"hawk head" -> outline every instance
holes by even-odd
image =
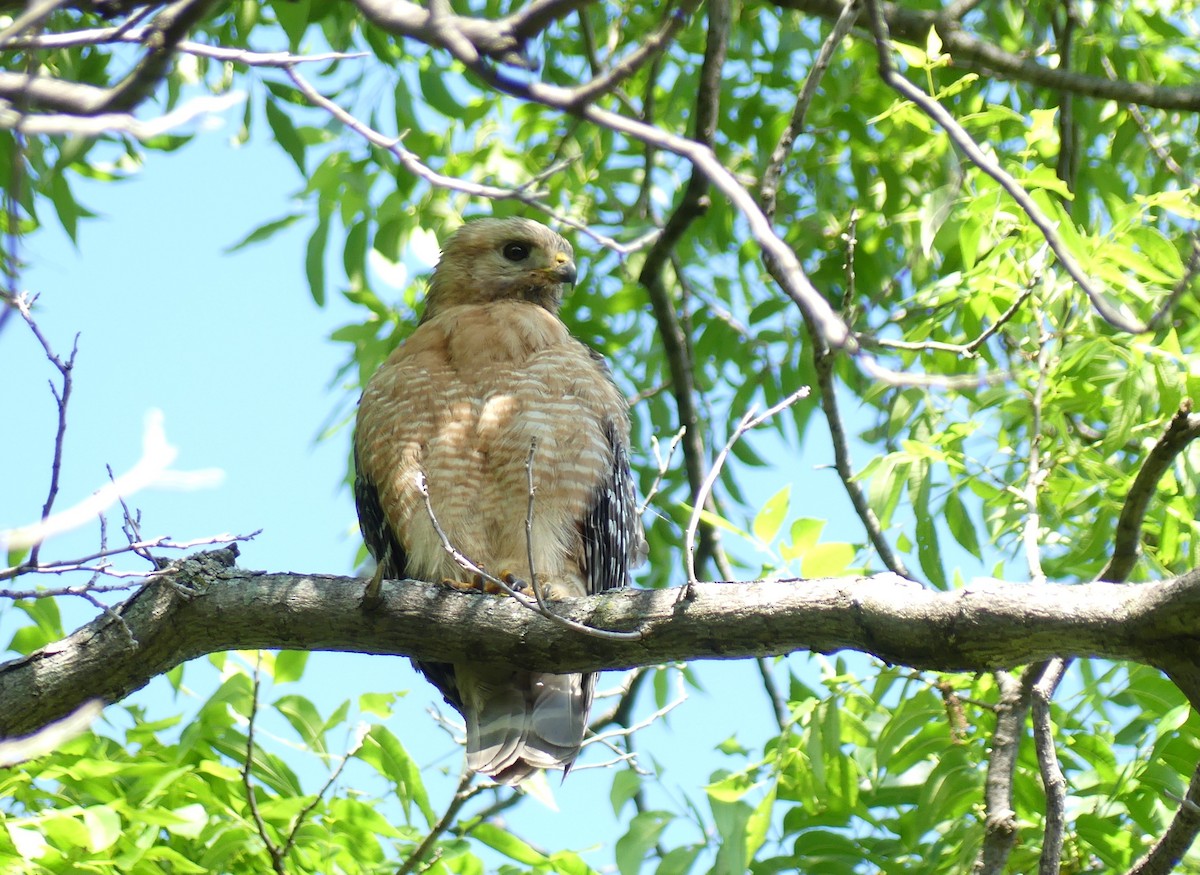
[[[487,303],[500,300],[524,300],[557,314],[566,285],[575,283],[577,274],[571,246],[564,238],[538,222],[522,218],[481,218],[466,223],[444,244],[441,257],[430,282],[423,322],[439,311],[455,305]]]

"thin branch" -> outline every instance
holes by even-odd
[[[475,779],[475,773],[468,771],[462,775],[449,804],[439,819],[416,847],[412,851],[396,871],[396,875],[407,875],[424,862],[427,854],[439,837],[445,833],[455,821],[459,811],[464,804],[485,788],[481,786],[472,786]]]
[[[974,339],[964,344],[954,344],[935,341],[911,342],[879,338],[864,334],[855,334],[865,348],[884,348],[923,352],[928,351],[945,352],[968,358],[978,357],[978,350],[1007,323],[1012,319],[1033,293],[1034,283],[1030,281],[1007,309],[994,322],[989,325]]]
[[[1041,450],[1042,439],[1043,404],[1048,384],[1053,336],[1045,326],[1039,309],[1034,312],[1033,326],[1040,332],[1036,342],[1038,370],[1035,385],[1030,401],[1030,420],[1028,428],[1028,458],[1026,464],[1025,481],[1020,493],[1025,506],[1025,519],[1022,529],[1022,541],[1030,579],[1041,584],[1047,580],[1040,560],[1041,540],[1041,519],[1039,509],[1039,492],[1049,472],[1043,461]]]
[[[1122,582],[1128,579],[1141,553],[1141,530],[1151,501],[1157,493],[1157,486],[1162,477],[1170,468],[1180,453],[1192,442],[1200,438],[1200,414],[1192,414],[1192,399],[1185,399],[1170,421],[1166,429],[1146,458],[1126,496],[1117,524],[1112,555],[1097,579],[1103,581]]]
[[[777,197],[783,164],[791,154],[796,139],[803,130],[807,112],[837,48],[853,27],[860,10],[860,0],[846,0],[842,11],[837,18],[831,31],[823,42],[805,80],[793,109],[789,122],[772,152],[759,186],[759,200],[768,219],[774,220],[777,204]]]
[[[79,334],[75,336],[70,354],[65,362],[53,350],[48,340],[33,317],[32,308],[35,299],[18,295],[10,301],[6,295],[5,302],[18,312],[41,347],[46,358],[59,373],[61,380],[61,389],[56,388],[51,381],[50,389],[57,406],[57,421],[51,467],[51,473],[47,496],[41,511],[41,519],[46,519],[51,515],[59,490],[67,417],[67,410],[73,386],[73,370],[78,351]],[[32,546],[27,560],[23,565],[37,566],[41,542],[37,541]],[[0,580],[4,579],[4,573],[0,571]]]
[[[422,162],[417,154],[402,146],[402,137],[389,137],[365,124],[335,102],[326,97],[302,76],[293,63],[279,63],[288,76],[308,101],[316,107],[323,109],[343,125],[363,138],[369,143],[390,153],[407,172],[433,186],[488,200],[515,200],[539,211],[563,225],[585,234],[602,246],[622,256],[632,254],[650,244],[657,236],[657,230],[641,235],[629,243],[624,244],[595,230],[573,218],[557,211],[543,200],[547,192],[538,187],[540,182],[557,172],[565,165],[557,165],[517,186],[505,187],[487,185],[441,174]]]
[[[710,147],[691,139],[672,134],[650,124],[602,109],[593,104],[577,107],[571,104],[568,90],[541,82],[526,82],[511,78],[483,63],[471,65],[471,70],[495,89],[519,98],[551,107],[573,112],[594,124],[678,155],[693,163],[745,218],[751,234],[764,251],[776,259],[778,270],[774,275],[785,293],[830,346],[856,351],[858,347],[845,324],[807,277],[795,253],[776,233],[750,193],[722,163]]]
[[[935,28],[942,42],[942,51],[952,56],[954,67],[1058,91],[1067,91],[1082,97],[1192,112],[1200,111],[1200,88],[1192,86],[1175,87],[1105,78],[1047,66],[1030,57],[1027,52],[1010,52],[967,32],[949,14],[968,4],[951,2],[944,10],[919,10],[901,3],[883,2],[880,7],[889,29],[898,39],[916,46],[925,46],[931,28]],[[775,5],[834,21],[844,8],[843,0],[773,0]]]
[[[71,112],[38,115],[30,115],[14,109],[4,101],[0,101],[0,129],[18,130],[31,135],[70,135],[84,137],[94,137],[122,132],[140,140],[147,140],[170,132],[206,115],[217,115],[242,102],[246,95],[235,90],[222,95],[198,97],[191,99],[165,115],[144,121],[128,113],[107,113],[81,116]]]
[[[1066,661],[1055,658],[1038,667],[1036,679],[1031,688],[1033,735],[1040,772],[1046,797],[1045,824],[1043,846],[1039,864],[1039,875],[1059,875],[1065,826],[1065,798],[1067,785],[1056,754],[1050,708],[1050,701],[1064,674]]]
[[[361,747],[370,727],[365,722],[358,726],[354,742],[346,752],[339,758],[338,762],[320,789],[306,805],[294,817],[285,842],[279,850],[280,861],[286,859],[298,839],[299,832],[308,818],[339,778],[349,761]],[[257,680],[258,665],[256,664],[255,672]]]
[[[611,92],[649,62],[660,55],[674,39],[677,34],[687,23],[688,16],[694,9],[698,0],[683,0],[678,10],[667,10],[664,22],[656,31],[646,38],[627,56],[607,69],[596,73],[591,80],[574,89],[575,99],[578,104],[590,103],[603,95]]]
[[[259,705],[261,652],[254,666],[252,677],[252,697],[248,719],[245,757],[241,775],[249,809],[258,834],[270,858],[273,871],[278,875],[287,875],[284,863],[284,854],[268,833],[266,824],[258,808],[256,792],[251,776],[255,744],[254,737],[255,723]]]
[[[65,4],[65,0],[35,0],[27,3],[23,11],[15,17],[11,24],[0,33],[0,49],[5,48],[23,32],[37,27],[56,10]]]
[[[439,522],[433,509],[426,478],[423,472],[418,475],[417,486],[423,497],[429,519],[445,551],[460,567],[495,587],[524,607],[557,624],[592,637],[620,640],[639,640],[642,636],[641,631],[631,632],[612,631],[597,628],[573,621],[541,606],[538,601],[531,600],[509,583],[490,574],[454,546]]]
[[[642,516],[650,506],[652,500],[657,493],[668,470],[677,448],[686,432],[686,428],[681,427],[672,437],[664,456],[661,451],[661,445],[656,435],[652,435],[650,439],[656,462],[656,475],[650,487],[647,491],[643,503],[637,508],[637,516]]]
[[[257,530],[247,535],[222,534],[180,542],[175,541],[166,536],[132,542],[120,547],[109,548],[105,546],[91,554],[71,560],[57,560],[36,565],[29,561],[16,566],[0,569],[0,581],[12,579],[26,573],[60,575],[80,571],[87,571],[114,576],[133,576],[144,578],[144,572],[124,574],[116,571],[106,563],[90,567],[89,563],[130,552],[141,555],[152,549],[191,550],[197,547],[251,541],[263,530]],[[40,587],[36,590],[20,591],[0,588],[0,598],[25,599],[52,597],[67,595],[81,595],[83,590],[95,593],[125,591],[139,584],[133,583],[102,585],[91,583],[80,586],[52,587]],[[101,516],[102,526],[105,519]]]
[[[119,83],[110,89],[110,96],[100,112],[131,112],[149,97],[166,75],[180,41],[208,12],[215,0],[176,0],[157,13],[149,27],[145,44],[147,51],[135,68]]]
[[[1017,839],[1017,817],[1013,805],[1013,782],[1025,718],[1030,704],[1029,690],[1006,671],[999,671],[994,674],[1000,693],[996,708],[997,719],[985,779],[985,826],[983,843],[973,871],[975,875],[999,875],[1005,871],[1005,866]]]
[[[668,714],[687,700],[687,696],[683,673],[677,671],[676,676],[677,687],[675,696],[663,706],[636,723],[617,729],[591,736],[584,741],[583,746],[587,746],[594,743],[607,743],[614,739],[629,737],[661,720]]]
[[[1028,193],[1000,164],[998,160],[984,152],[951,114],[938,102],[897,72],[891,58],[892,46],[886,23],[882,14],[879,0],[864,0],[867,4],[878,52],[880,77],[898,93],[915,104],[946,131],[951,140],[977,167],[997,182],[1017,204],[1037,228],[1064,269],[1088,297],[1097,313],[1112,326],[1127,333],[1140,334],[1148,330],[1148,326],[1131,318],[1110,304],[1104,294],[1095,288],[1058,233],[1054,222],[1045,214]]]
[[[675,248],[691,224],[708,209],[708,175],[697,166],[693,166],[691,176],[678,203],[653,246],[647,253],[637,280],[646,288],[671,378],[671,387],[677,410],[679,426],[684,432],[683,452],[690,496],[694,505],[703,507],[705,502],[698,499],[707,468],[706,450],[700,414],[689,333],[685,328],[665,277]],[[709,4],[707,36],[694,112],[694,139],[710,149],[714,143],[719,115],[722,73],[726,57],[731,21],[729,0],[717,0]],[[706,521],[700,531],[701,565],[718,553],[719,533]],[[707,508],[715,512],[715,504]]]
[[[1176,799],[1180,807],[1168,828],[1145,855],[1129,870],[1128,875],[1167,875],[1174,870],[1191,847],[1200,831],[1200,766],[1197,766],[1183,799]]]
[[[786,699],[775,680],[770,663],[766,657],[758,657],[756,662],[765,693],[766,692],[773,716],[780,730],[784,730],[791,718]]]
[[[743,415],[731,436],[717,456],[696,497],[685,533],[685,543],[684,547],[687,567],[687,586],[681,590],[680,598],[692,598],[698,581],[696,573],[695,552],[696,533],[699,526],[705,504],[731,450],[744,433],[756,427],[792,405],[809,393],[809,387],[802,387],[759,415],[753,408]]]
[[[533,590],[539,611],[547,616],[550,612],[536,571],[534,557],[534,515],[536,494],[534,472],[534,462],[538,440],[534,436],[530,442],[530,447],[525,466],[527,479],[527,512],[525,522],[527,559],[530,577],[530,585]]]
[[[855,476],[846,429],[837,399],[833,371],[833,354],[820,343],[820,338],[810,332],[812,351],[821,407],[828,425],[834,456],[835,469],[872,545],[887,569],[905,578],[914,579],[901,558],[892,548],[885,535],[878,517],[870,506],[867,494]]]

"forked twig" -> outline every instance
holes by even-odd
[[[695,540],[704,507],[723,468],[726,459],[733,447],[746,431],[753,429],[809,394],[809,387],[803,386],[759,415],[753,407],[744,414],[727,442],[717,456],[696,497],[685,535],[685,549],[688,581],[681,591],[679,600],[694,598],[694,588],[698,581],[695,569]]]

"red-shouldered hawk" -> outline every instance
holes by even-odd
[[[384,579],[461,580],[465,573],[447,553],[432,523],[417,481],[424,474],[434,515],[454,547],[492,574],[531,579],[526,530],[528,499],[527,460],[534,440],[533,572],[547,598],[583,596],[628,584],[628,572],[646,553],[629,462],[627,406],[602,357],[571,336],[557,315],[565,287],[577,279],[572,249],[560,235],[531,220],[490,218],[467,222],[445,245],[429,287],[425,311],[416,330],[373,375],[361,399],[355,436],[356,500],[362,533]],[[593,674],[554,674],[479,662],[413,662],[466,719],[468,768],[513,784],[540,768],[570,769],[582,743],[595,682]]]

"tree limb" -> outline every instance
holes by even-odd
[[[206,653],[236,649],[322,650],[417,656],[431,661],[493,660],[560,672],[626,668],[692,659],[729,659],[782,654],[804,649],[826,652],[850,649],[872,654],[888,662],[939,670],[981,671],[1018,665],[1055,656],[1093,656],[1159,665],[1172,653],[1169,670],[1196,707],[1200,707],[1200,647],[1200,569],[1174,579],[1145,584],[1019,585],[987,580],[950,592],[931,592],[891,574],[806,581],[793,580],[698,584],[695,599],[677,604],[674,590],[627,590],[555,603],[560,614],[592,626],[642,631],[641,641],[589,637],[539,617],[512,600],[416,582],[387,582],[379,609],[365,613],[359,606],[364,581],[360,578],[255,572],[235,568],[233,547],[196,555],[171,565],[111,615],[101,615],[65,639],[0,666],[0,738],[25,734],[71,712],[89,697],[116,702],[178,664]]]

